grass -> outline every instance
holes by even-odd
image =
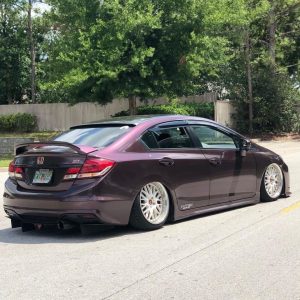
[[[0,138],[12,137],[13,138],[33,138],[37,140],[49,140],[61,132],[53,131],[44,131],[42,132],[24,133],[1,133],[0,131]]]
[[[38,141],[42,141],[49,140],[61,132],[53,131],[43,131],[43,132],[23,133],[1,133],[0,131],[0,138],[33,138]],[[0,168],[4,168],[8,167],[9,163],[13,160],[13,156],[11,155],[0,155]]]
[[[6,155],[4,156],[0,156],[0,168],[4,167],[2,168],[4,168],[8,167],[9,163],[13,160],[13,156]]]

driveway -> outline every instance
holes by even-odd
[[[167,225],[159,231],[139,232],[125,227],[87,235],[72,231],[61,232],[56,230],[22,233],[20,229],[11,229],[9,220],[5,218],[2,209],[0,213],[0,299],[80,299],[242,299],[300,299],[300,141],[289,141],[285,142],[266,142],[261,144],[279,153],[289,165],[293,193],[291,197],[274,202],[260,204],[194,218]],[[6,174],[2,172],[0,178],[0,194]]]

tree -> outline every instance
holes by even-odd
[[[79,0],[68,0],[64,1],[54,0],[45,1],[51,6],[51,11],[44,14],[44,18],[49,25],[49,29],[45,36],[42,47],[44,60],[41,69],[43,76],[40,82],[42,102],[73,102],[84,101],[90,97],[94,83],[92,80],[85,82],[86,78],[83,64],[83,60],[77,52],[81,47],[80,41],[82,32],[86,32],[96,21],[99,15],[99,8],[102,2],[98,0],[83,1]]]
[[[39,71],[37,63],[40,62],[41,47],[48,25],[45,18],[38,14],[32,15],[33,9],[31,5],[33,1],[28,4],[28,0],[5,0],[0,5],[0,62],[1,66],[0,73],[0,104],[12,103],[35,102],[38,91],[36,81],[36,69]],[[36,52],[38,55],[36,58]]]
[[[234,99],[237,110],[237,119],[240,129],[249,132],[267,130],[283,131],[293,130],[296,120],[296,113],[293,107],[299,97],[299,93],[295,87],[297,85],[295,81],[297,73],[296,69],[289,68],[290,65],[296,64],[300,57],[297,51],[298,46],[290,47],[297,44],[295,37],[299,33],[294,29],[299,27],[296,10],[298,10],[298,6],[295,1],[282,0],[279,6],[278,1],[255,0],[244,2],[244,8],[246,12],[246,22],[239,30],[244,38],[240,39],[232,37],[231,41],[236,41],[235,46],[233,43],[233,55],[231,61],[223,71],[223,86],[225,86],[230,98]],[[289,37],[285,34],[292,34]],[[290,56],[286,55],[290,52]],[[288,23],[288,29],[286,29]]]
[[[31,71],[31,99],[32,103],[36,103],[36,79],[35,81],[36,73],[36,66],[35,62],[36,58],[35,47],[33,36],[33,31],[32,26],[33,28],[32,13],[32,6],[33,2],[32,0],[28,0],[28,6],[27,10],[28,18],[28,38],[30,50]]]
[[[296,87],[300,85],[299,64],[300,54],[300,7],[299,0],[150,0],[112,0],[108,1],[90,0],[46,0],[52,9],[42,14],[35,14],[34,4],[38,0],[3,0],[0,5],[0,103],[40,102],[67,102],[74,103],[82,101],[98,102],[103,104],[117,97],[129,98],[131,112],[134,113],[136,98],[144,99],[165,96],[172,98],[180,96],[198,94],[210,90],[216,90],[234,100],[239,113],[237,117],[244,130],[251,133],[270,123],[276,130],[287,129],[291,124],[282,120],[288,118],[294,120],[293,102],[299,98]]]
[[[299,24],[300,20],[300,2],[297,0],[269,0],[269,9],[267,29],[268,42],[267,40],[270,63],[273,68],[274,73],[277,67],[276,64],[278,58],[282,55],[281,50],[281,45],[282,39],[289,40],[289,45],[293,45],[293,37],[300,36],[299,32],[300,26]],[[279,55],[276,55],[276,52],[279,52]]]
[[[98,1],[69,1],[64,2],[50,1],[53,8],[51,17],[59,23],[57,39],[52,44],[56,59],[48,60],[48,68],[57,67],[59,76],[54,76],[43,86],[47,89],[60,89],[67,90],[74,101],[97,101],[103,103],[110,100],[114,97],[125,97],[131,99],[131,107],[134,111],[134,100],[137,96],[142,99],[165,95],[169,97],[194,94],[200,91],[206,84],[208,78],[217,76],[219,66],[225,62],[227,58],[226,54],[228,41],[221,32],[221,27],[225,23],[239,22],[237,17],[230,18],[232,14],[232,1],[212,1],[208,3],[203,0],[173,1],[169,0],[164,2],[153,0],[104,1],[101,6]],[[73,12],[67,15],[66,11]]]
[[[0,5],[0,66],[1,64],[0,73],[0,103],[3,104],[11,103],[21,101],[22,97],[26,92],[26,89],[28,85],[28,78],[26,74],[28,71],[28,61],[26,47],[27,49],[26,28],[26,21],[22,13],[24,6],[23,2],[15,0],[3,0]]]

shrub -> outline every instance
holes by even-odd
[[[0,116],[0,131],[3,132],[8,132],[12,131],[13,127],[13,120],[12,115],[3,115],[5,116]]]
[[[297,113],[296,117],[296,121],[294,125],[294,129],[293,131],[297,133],[300,133],[300,113]]]
[[[300,99],[300,93],[295,87],[291,79],[286,74],[275,74],[271,76],[271,71],[265,67],[258,70],[253,74],[253,94],[254,98],[253,111],[254,115],[253,122],[253,128],[255,133],[263,133],[270,132],[274,133],[289,132],[295,132],[299,131],[300,124],[299,121],[299,115],[295,108],[296,103],[299,103]],[[235,117],[236,121],[237,129],[242,132],[247,132],[249,127],[248,112],[247,96],[247,87],[243,86],[245,88],[235,95],[231,95],[236,109]]]
[[[214,118],[214,103],[181,103],[176,100],[171,100],[168,104],[158,105],[146,105],[137,107],[137,115],[145,115],[168,114],[173,114],[188,115],[202,117],[212,119]],[[128,116],[130,111],[121,111],[112,117],[123,116]]]
[[[33,132],[37,127],[37,120],[36,116],[26,113],[16,113],[18,114],[13,114],[0,116],[0,132],[16,132],[20,133],[25,132]]]

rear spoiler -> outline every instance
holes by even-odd
[[[84,154],[86,155],[87,153],[81,150],[81,148],[72,144],[66,142],[56,141],[48,141],[44,142],[36,142],[20,144],[15,147],[15,155],[18,155],[26,152],[31,150],[35,148],[39,148],[45,146],[55,146],[66,147],[73,150],[76,153],[80,154]]]

